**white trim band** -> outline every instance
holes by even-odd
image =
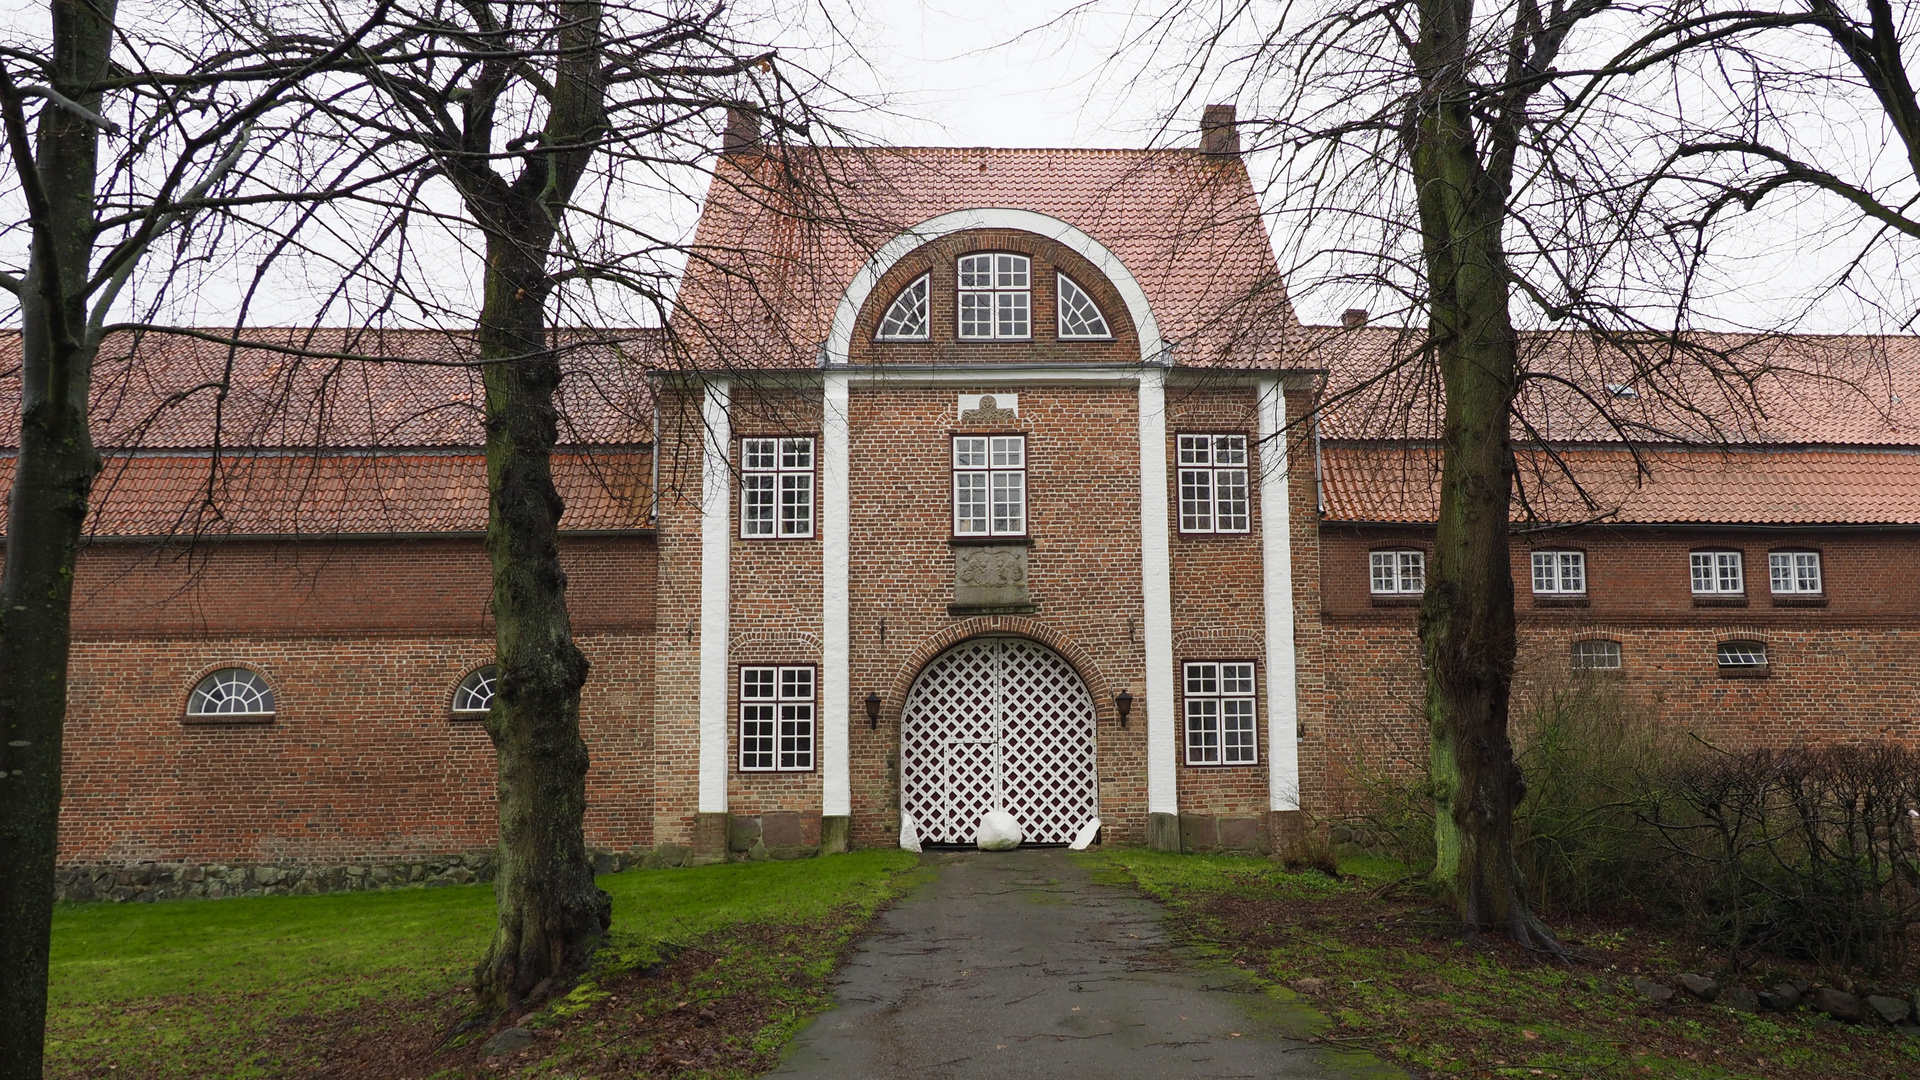
[[[1141,373],[1138,394],[1140,471],[1142,583],[1144,606],[1145,699],[1147,729],[1148,813],[1178,814],[1177,771],[1180,725],[1175,706],[1168,479],[1164,369],[1149,369]]]
[[[1260,385],[1257,423],[1262,543],[1264,620],[1266,635],[1268,757],[1270,809],[1277,811],[1300,810],[1297,679],[1292,578],[1289,474],[1284,389],[1277,380]]]
[[[702,415],[704,437],[702,474],[699,681],[699,779],[697,809],[700,813],[725,813],[728,808],[729,693],[730,575],[731,546],[730,386],[726,380],[713,380],[704,387]]]
[[[978,229],[1005,229],[1029,232],[1057,241],[1087,259],[1110,281],[1124,302],[1139,339],[1142,361],[1158,364],[1166,348],[1142,287],[1117,256],[1087,233],[1061,219],[1027,210],[1004,208],[977,208],[944,213],[910,228],[883,245],[855,274],[838,306],[824,347],[827,365],[847,363],[854,324],[873,288],[900,259],[927,243],[953,233]]]
[[[845,374],[829,373],[824,376],[821,455],[822,623],[822,726],[821,730],[822,814],[829,817],[850,815],[850,721],[851,701],[850,654],[850,484],[849,379]]]

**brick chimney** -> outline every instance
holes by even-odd
[[[1236,155],[1240,153],[1240,140],[1236,125],[1236,110],[1233,104],[1205,105],[1201,121],[1201,149],[1204,153],[1218,155]]]
[[[738,106],[731,106],[727,112],[727,126],[723,137],[722,152],[728,154],[757,152],[761,145],[761,133],[759,117],[752,110]]]
[[[1369,314],[1367,309],[1354,308],[1345,310],[1342,316],[1342,326],[1348,328],[1360,328],[1367,324]]]

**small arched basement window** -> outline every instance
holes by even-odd
[[[1062,339],[1110,339],[1112,335],[1108,323],[1098,305],[1089,294],[1065,274],[1057,274],[1057,334]]]
[[[888,307],[880,323],[876,336],[880,340],[925,340],[929,337],[930,317],[929,309],[930,277],[929,273],[920,276],[902,290]]]
[[[1594,670],[1598,671],[1617,670],[1622,668],[1622,649],[1619,642],[1611,639],[1584,639],[1572,643],[1572,667],[1577,670]]]
[[[1764,670],[1770,665],[1766,643],[1758,641],[1727,641],[1717,644],[1716,657],[1718,666],[1723,672],[1756,671]]]
[[[488,665],[472,671],[463,679],[454,692],[452,710],[456,717],[464,719],[474,719],[484,716],[490,709],[496,693],[498,682],[498,668],[494,665]]]
[[[260,675],[248,669],[233,667],[218,670],[202,679],[190,694],[187,709],[188,717],[227,719],[252,718],[271,718],[275,712],[275,703],[271,689]]]

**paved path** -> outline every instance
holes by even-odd
[[[1059,849],[1025,849],[1009,853],[941,852],[925,856],[932,877],[883,915],[840,976],[836,1006],[799,1035],[776,1076],[842,1080],[1082,1077],[1098,1080],[1168,1077],[1336,1078],[1401,1075],[1360,1054],[1334,1054],[1284,1037],[1313,1023],[1311,1014],[1254,990],[1238,972],[1187,961],[1159,927],[1160,908],[1128,888],[1096,883],[1072,857]]]

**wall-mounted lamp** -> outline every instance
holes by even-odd
[[[870,729],[877,729],[882,700],[877,693],[870,691],[863,700],[869,723]]]
[[[1120,724],[1123,728],[1128,726],[1128,720],[1134,700],[1129,690],[1123,689],[1114,700]]]

